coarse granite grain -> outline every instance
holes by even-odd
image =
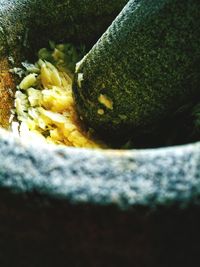
[[[144,205],[157,206],[163,204],[167,205],[173,203],[177,203],[181,205],[187,205],[192,201],[198,201],[200,194],[200,143],[184,146],[158,149],[154,150],[132,150],[128,151],[78,149],[34,144],[23,141],[15,137],[10,133],[0,130],[0,186],[4,188],[8,188],[16,192],[37,192],[41,194],[46,194],[56,198],[64,198],[70,202],[83,203],[94,203],[100,205],[107,205],[112,204],[120,207],[127,208],[133,205]]]
[[[167,119],[170,114],[199,94],[200,78],[200,55],[199,51],[200,43],[200,18],[199,14],[200,4],[200,0],[185,0],[181,1],[177,0],[130,0],[116,19],[91,50],[83,59],[78,68],[73,88],[79,112],[84,119],[88,122],[91,127],[95,128],[105,136],[109,136],[111,141],[116,137],[120,139],[123,135],[130,137],[145,132],[159,131],[159,123]],[[113,109],[106,108],[98,99],[101,94],[112,100],[113,105]],[[98,109],[104,109],[104,114],[98,114]],[[79,78],[82,74],[82,81],[80,85]]]
[[[200,263],[199,258],[200,250],[199,246],[200,234],[199,229],[200,219],[199,196],[199,171],[200,143],[183,146],[150,150],[91,150],[43,145],[22,140],[7,131],[0,129],[0,266],[7,267],[15,266],[26,267],[61,267],[65,266],[88,267],[147,267],[189,267],[199,267]],[[62,17],[56,18],[53,11],[46,10],[46,5],[58,11],[60,2],[61,6],[56,16],[66,12],[66,16],[70,6],[74,8],[72,12],[78,24],[76,30],[65,29],[67,41],[73,40],[79,44],[82,39],[90,46],[95,39],[105,28],[127,1],[95,1],[88,0],[80,1],[76,0],[56,1],[12,1],[0,0],[0,62],[1,72],[8,73],[8,62],[24,58],[26,49],[34,54],[40,46],[46,45],[50,36],[55,37],[56,41],[62,40],[62,36],[58,31]],[[2,89],[8,89],[8,85],[1,74],[0,85]],[[103,20],[101,27],[96,28],[96,23]],[[40,32],[41,38],[33,39]],[[74,35],[80,30],[77,40]],[[103,10],[104,5],[111,9]],[[72,25],[65,17],[68,25]],[[91,29],[86,32],[84,27]],[[52,14],[53,20],[49,20]],[[11,54],[14,58],[8,58]]]
[[[8,1],[4,0],[0,0],[0,87],[0,126],[7,128],[9,123],[10,110],[13,104],[12,98],[8,94],[9,90],[14,93],[15,90],[13,85],[18,83],[15,76],[8,71],[14,67],[20,67],[22,61],[27,60],[33,63],[40,48],[49,46],[49,40],[54,41],[57,43],[71,42],[75,45],[85,45],[87,50],[107,28],[115,17],[127,2],[127,0],[107,1],[103,0],[97,1],[86,0],[82,1],[75,0],[71,1],[61,0],[57,1],[53,0],[36,1],[28,0],[14,0]]]
[[[27,52],[26,48],[31,49],[30,53],[36,52],[39,47],[47,44],[49,40],[58,42],[67,41],[71,41],[84,44],[92,44],[105,30],[127,2],[127,0],[107,1],[103,0],[99,1],[94,1],[88,0],[80,1],[76,0],[72,1],[60,0],[59,1],[51,0],[47,1],[35,0],[10,0],[12,1],[0,0],[0,46],[7,44],[10,51],[12,54],[12,49],[17,50],[21,48]]]

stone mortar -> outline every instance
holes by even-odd
[[[114,267],[123,266],[140,267],[199,266],[200,240],[199,226],[200,218],[199,198],[200,194],[200,142],[181,146],[155,149],[133,150],[95,150],[61,147],[32,143],[15,136],[4,129],[0,129],[0,266],[8,267],[12,266],[41,267],[61,266]],[[24,36],[30,18],[31,10],[36,11],[48,4],[52,5],[60,2],[77,7],[77,1],[6,1],[0,0],[0,29],[7,34],[0,34],[1,58],[8,61],[7,43],[10,51],[14,48],[12,55],[16,61],[22,58],[23,39],[16,36]],[[105,2],[84,0],[78,11],[83,15],[79,22],[77,28],[82,25],[81,21],[85,19],[83,10],[84,4],[89,7]],[[118,1],[119,6],[107,12],[115,14],[122,8],[126,1]],[[34,35],[30,34],[27,43],[31,50],[35,51],[31,45],[37,28],[32,28]],[[89,34],[88,44],[94,40],[94,28]],[[47,42],[48,34],[44,31],[41,46]],[[105,24],[112,21],[112,14],[97,35],[105,29]],[[40,33],[49,25],[41,23]],[[75,37],[72,31],[69,39],[79,42]],[[108,5],[112,6],[117,1],[107,1]],[[0,89],[8,90],[7,84]],[[56,41],[61,39],[59,33],[56,37]],[[21,11],[20,16],[15,10]],[[56,26],[51,32],[56,32]],[[39,47],[39,42],[35,49]]]

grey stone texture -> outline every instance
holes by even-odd
[[[17,266],[24,267],[61,267],[65,266],[76,267],[143,267],[147,266],[152,267],[199,267],[200,213],[199,203],[200,189],[200,143],[189,144],[182,146],[154,149],[134,150],[95,150],[61,147],[30,142],[23,140],[6,130],[0,129],[0,266],[5,267]],[[15,62],[20,61],[29,53],[34,53],[41,46],[45,45],[50,37],[55,37],[56,41],[69,40],[79,43],[82,39],[87,41],[88,48],[92,43],[96,34],[100,36],[110,22],[127,1],[85,1],[52,1],[15,1],[0,0],[0,59],[14,56]],[[61,25],[70,25],[70,28],[62,28],[63,32],[58,33]],[[103,22],[100,28],[96,28],[96,24],[102,18]],[[73,32],[72,26],[75,20],[77,27]],[[81,34],[75,39],[78,30]],[[64,31],[67,37],[62,39]],[[41,38],[35,38],[39,33]]]
[[[157,206],[162,204],[167,205],[176,203],[184,206],[197,201],[200,193],[200,144],[198,143],[183,146],[148,150],[93,150],[62,147],[29,143],[12,136],[13,135],[1,129],[0,142],[0,183],[1,187],[8,188],[16,192],[37,192],[41,194],[46,194],[56,198],[62,198],[74,203],[92,203],[100,205],[106,205],[113,204],[123,208],[127,208],[133,205],[144,205]]]
[[[91,127],[95,128],[105,136],[109,136],[111,141],[115,137],[121,138],[123,135],[127,137],[133,136],[140,133],[147,132],[159,131],[160,122],[167,120],[170,114],[174,112],[189,101],[196,98],[199,93],[200,79],[199,68],[200,70],[200,56],[199,52],[200,42],[200,18],[199,14],[200,4],[199,0],[185,0],[181,1],[177,0],[130,0],[108,29],[84,58],[78,69],[74,85],[74,93],[79,111],[83,118],[89,123]],[[106,108],[99,100],[101,93],[113,101],[113,109]],[[104,109],[104,114],[98,114],[98,109]],[[81,83],[78,81],[81,73],[82,79]]]
[[[22,266],[38,267],[70,266],[90,267],[97,266],[114,267],[129,266],[142,267],[179,266],[183,267],[200,265],[199,258],[200,249],[199,244],[200,236],[199,232],[200,216],[199,202],[200,198],[200,142],[183,146],[155,149],[122,151],[118,150],[94,150],[53,146],[27,142],[4,130],[0,130],[0,261],[2,266],[9,267],[18,263]]]

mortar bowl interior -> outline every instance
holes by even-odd
[[[200,188],[200,142],[178,146],[152,149],[112,150],[96,150],[58,147],[53,145],[38,145],[20,139],[8,131],[10,110],[13,106],[13,95],[17,81],[9,70],[20,65],[23,60],[35,61],[38,49],[48,46],[49,39],[58,43],[69,42],[77,46],[84,44],[88,50],[106,29],[128,0],[97,1],[93,0],[48,1],[14,0],[8,1],[0,0],[0,161],[0,246],[1,250],[0,257],[3,266],[12,266],[17,262],[21,262],[21,266],[62,266],[67,261],[70,266],[155,266],[187,266],[190,261],[199,263],[199,243],[200,235],[198,229],[200,221],[199,196]]]

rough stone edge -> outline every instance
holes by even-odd
[[[186,206],[191,203],[199,203],[200,187],[200,142],[182,146],[156,149],[130,150],[96,150],[62,147],[51,145],[32,143],[20,139],[4,129],[0,129],[0,188],[6,188],[15,193],[22,193],[35,192],[53,198],[65,199],[70,202],[77,203],[90,203],[100,205],[106,205],[113,204],[120,207],[125,208],[132,206],[141,205],[154,207],[160,205],[166,205],[177,204],[181,206]]]

